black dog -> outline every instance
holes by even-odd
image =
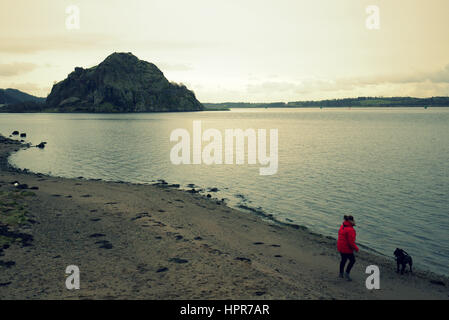
[[[404,274],[405,269],[407,264],[409,264],[410,268],[410,272],[412,273],[412,268],[413,262],[411,257],[408,253],[401,249],[397,248],[396,249],[394,252],[395,257],[396,255],[397,267],[397,271],[399,274],[399,269],[400,265],[402,265],[401,274]]]

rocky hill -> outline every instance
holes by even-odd
[[[19,103],[28,102],[32,102],[41,103],[45,101],[45,98],[36,97],[16,89],[12,89],[10,88],[8,89],[0,89],[0,105],[9,105]]]
[[[185,86],[169,82],[162,73],[154,64],[140,60],[131,53],[113,53],[97,66],[86,69],[78,67],[64,80],[55,84],[46,100],[46,111],[61,112],[150,112],[173,111],[198,111],[203,110],[203,106],[196,98],[193,92],[188,90]]]

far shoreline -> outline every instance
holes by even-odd
[[[227,111],[248,109],[253,110],[287,110],[285,109],[294,110],[302,110],[321,109],[319,110],[330,109],[355,110],[366,110],[379,109],[386,110],[409,109],[420,109],[429,110],[435,108],[440,109],[449,108],[449,105],[440,106],[430,106],[426,108],[423,106],[331,106],[321,107],[317,106],[305,107],[290,107],[286,106],[280,107],[232,107],[232,106],[224,108],[205,108],[204,110],[190,111],[165,111],[143,112],[90,112],[82,111],[76,112],[72,111],[68,112],[60,111],[30,111],[18,112],[2,111],[0,107],[0,114],[106,114],[111,115],[118,114],[116,115],[125,114],[138,114],[181,113],[197,113],[213,111]]]

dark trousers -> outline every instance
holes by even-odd
[[[355,257],[353,253],[349,254],[345,253],[341,253],[340,272],[341,273],[343,273],[346,262],[349,260],[349,264],[347,265],[346,272],[349,274],[355,262]]]

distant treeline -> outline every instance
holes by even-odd
[[[357,98],[351,98],[311,101],[297,101],[285,103],[284,102],[266,103],[251,103],[239,102],[217,103],[203,103],[204,106],[209,109],[222,108],[314,108],[321,107],[325,108],[348,107],[433,107],[449,107],[449,97],[416,98],[410,97],[359,97]]]
[[[203,103],[206,110],[227,110],[231,108],[322,108],[367,107],[449,107],[449,97],[416,98],[410,97],[391,97],[387,98],[381,97],[360,97],[356,98],[352,98],[312,101],[299,101],[284,103],[285,102],[265,103],[231,102],[219,103]],[[7,105],[0,105],[0,112],[58,112],[58,110],[54,110],[48,107],[45,102],[28,101]]]
[[[22,113],[33,112],[31,113],[38,112],[42,112],[49,111],[46,106],[45,102],[25,101],[27,102],[23,102],[7,105],[1,105],[0,108],[0,112]]]

